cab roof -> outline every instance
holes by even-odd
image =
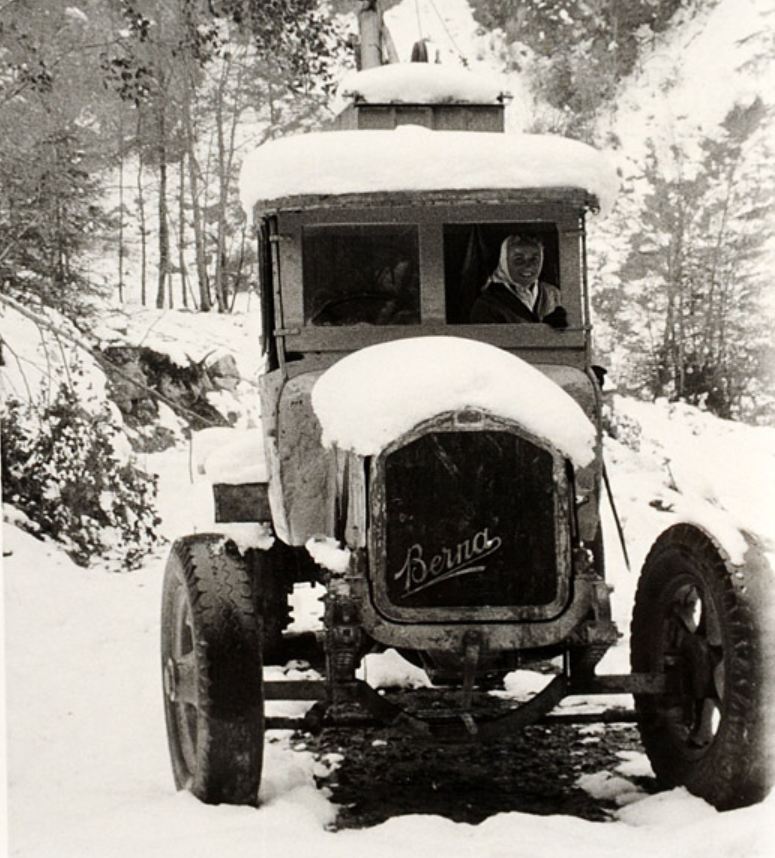
[[[337,198],[367,198],[376,194],[409,194],[413,192],[473,191],[498,192],[537,189],[581,192],[585,208],[609,210],[619,187],[615,169],[601,152],[583,143],[558,136],[433,130],[405,124],[393,130],[359,130],[314,132],[271,141],[259,147],[243,161],[240,179],[240,194],[243,207],[248,214],[257,206],[260,212],[298,207],[301,199],[313,197],[335,203]]]

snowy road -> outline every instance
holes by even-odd
[[[634,787],[644,762],[637,754],[617,758],[623,769],[600,760],[600,772],[587,762],[584,783],[567,780],[569,791],[582,787],[605,796],[604,805],[621,805],[608,822],[587,821],[559,801],[551,817],[515,811],[496,812],[478,824],[454,822],[420,802],[404,804],[405,814],[361,830],[330,831],[337,812],[324,788],[316,788],[316,777],[326,782],[337,759],[326,746],[319,760],[286,734],[276,734],[268,744],[261,808],[206,807],[186,794],[175,794],[167,758],[158,663],[158,621],[163,558],[157,558],[138,573],[120,574],[76,568],[58,548],[5,525],[4,572],[6,635],[10,854],[21,856],[163,856],[173,858],[222,854],[231,857],[260,855],[315,856],[392,855],[429,847],[452,858],[459,856],[650,855],[723,858],[771,855],[773,799],[755,807],[722,814],[680,790],[650,796]],[[648,415],[651,435],[643,438],[640,455],[614,444],[608,454],[636,567],[655,532],[670,523],[671,515],[650,504],[657,496],[663,509],[676,493],[665,485],[662,471],[644,465],[664,414],[655,410]],[[760,441],[772,449],[771,430],[732,429],[730,424],[701,422],[704,435],[685,422],[688,444],[712,443],[719,452],[725,443],[737,449],[739,467],[750,457],[761,471]],[[636,574],[617,572],[616,617],[624,630]],[[169,482],[177,464],[168,456],[164,502],[170,510],[182,496]],[[714,472],[714,488],[732,497],[731,474]],[[619,647],[607,661],[608,670],[620,670],[626,662],[626,647]],[[365,750],[390,761],[400,749],[377,745]],[[622,570],[616,543],[608,545],[611,566]],[[562,762],[576,746],[556,749]],[[680,437],[672,427],[671,444],[680,446]],[[427,749],[417,753],[417,766],[422,767]]]

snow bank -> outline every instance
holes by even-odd
[[[165,356],[176,366],[186,368],[194,364],[204,364],[218,388],[205,393],[207,401],[234,425],[242,429],[255,427],[260,410],[257,379],[265,363],[259,346],[260,314],[257,304],[253,310],[243,297],[242,304],[247,306],[244,312],[222,313],[207,313],[184,310],[166,310],[130,305],[104,313],[94,330],[103,348],[121,346],[143,347]],[[178,435],[181,429],[175,419],[170,427]]]
[[[217,481],[220,445],[228,444],[229,439],[234,436],[255,434],[255,430],[243,433],[238,430],[219,427],[194,433],[190,447],[179,446],[160,453],[146,454],[143,458],[145,468],[159,476],[158,508],[162,519],[159,531],[170,541],[191,533],[218,533],[233,540],[242,553],[251,547],[266,551],[273,546],[275,538],[271,526],[261,522],[215,522],[215,515],[212,483]],[[249,463],[241,473],[235,468],[233,474],[235,478],[261,476],[258,465]],[[227,448],[224,452],[225,468],[220,473],[227,477],[230,461],[236,465]]]
[[[0,322],[2,322],[3,362],[0,366],[0,390],[5,398],[13,398],[23,402],[40,402],[41,398],[50,398],[60,384],[65,383],[76,391],[83,406],[90,411],[100,410],[106,397],[106,380],[103,372],[97,363],[85,349],[77,347],[72,341],[38,325],[31,319],[9,306],[0,303]],[[38,308],[35,313],[65,333],[81,341],[82,337],[69,320],[52,309]]]
[[[607,158],[600,152],[580,142],[551,135],[503,134],[486,132],[434,131],[406,124],[394,130],[329,131],[305,134],[271,141],[259,147],[243,161],[240,179],[240,194],[243,207],[249,217],[257,200],[269,201],[295,195],[369,193],[395,191],[506,189],[568,187],[583,189],[597,197],[604,212],[612,206],[618,187],[618,179]]]
[[[345,76],[339,86],[338,93],[341,97],[348,97],[372,103],[443,103],[448,102],[487,103],[501,100],[506,95],[500,76],[471,73],[463,68],[416,62],[391,64],[351,73]]]
[[[95,334],[101,341],[103,347],[127,344],[146,347],[168,357],[172,362],[181,367],[208,359],[213,362],[222,354],[234,355],[242,379],[252,379],[264,367],[259,345],[260,331],[260,311],[257,305],[244,313],[206,313],[135,306],[106,313],[95,328]]]
[[[601,771],[580,776],[577,782],[578,786],[594,798],[613,801],[620,806],[630,804],[643,798],[645,793],[627,779],[609,772]]]
[[[467,408],[479,409],[517,422],[529,432],[547,441],[580,467],[589,464],[594,454],[595,430],[581,408],[568,394],[539,371],[517,357],[490,345],[467,339],[451,337],[418,337],[371,346],[345,357],[321,375],[312,390],[312,404],[323,430],[323,445],[352,450],[362,455],[373,455],[421,422],[443,412]]]
[[[222,427],[215,427],[196,434],[197,438],[207,432],[214,433],[217,440],[208,450],[200,465],[211,482],[216,483],[237,485],[245,483],[268,482],[268,474],[262,433],[260,429],[232,429],[224,431]],[[203,440],[206,449],[209,441]]]
[[[662,529],[673,523],[684,522],[701,526],[713,536],[735,564],[742,563],[748,544],[740,531],[753,532],[770,544],[775,543],[775,526],[772,515],[775,504],[775,428],[750,426],[718,418],[693,406],[661,400],[655,403],[647,403],[616,396],[614,400],[615,412],[633,421],[639,427],[642,438],[636,466],[642,469],[645,459],[660,473],[662,484],[652,488],[652,502],[664,520]],[[717,463],[719,467],[709,467],[709,463]]]

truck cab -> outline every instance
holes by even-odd
[[[403,105],[393,110],[394,129],[358,127],[307,135],[266,148],[243,168],[243,204],[252,208],[258,225],[262,279],[263,343],[268,369],[261,379],[263,428],[269,468],[267,500],[275,533],[285,545],[300,550],[320,536],[336,537],[353,555],[354,601],[366,634],[381,645],[413,650],[431,675],[463,677],[465,642],[475,633],[481,640],[477,671],[502,672],[516,664],[515,650],[564,651],[573,632],[577,651],[597,660],[617,635],[610,618],[599,527],[600,457],[600,392],[590,365],[590,326],[585,266],[585,221],[612,183],[594,150],[573,141],[466,130],[436,130],[437,124],[475,127],[479,113],[467,117],[465,104],[442,123],[431,105],[422,126],[402,123]],[[576,403],[594,435],[594,455],[584,466],[569,469],[567,458],[546,439],[496,413],[460,408],[435,414],[376,454],[365,456],[323,441],[324,427],[315,410],[312,393],[323,375],[348,356],[383,345],[417,338],[443,344],[476,342],[513,356],[515,370],[527,363]],[[538,322],[473,323],[472,309],[498,263],[503,241],[513,234],[537,239],[543,251],[539,280],[557,288],[565,315],[562,328]],[[421,592],[397,593],[419,551],[439,567],[443,557],[474,552],[476,539],[500,541],[478,574],[436,576]],[[291,183],[268,188],[260,179],[286,157],[296,164]],[[531,387],[521,388],[515,376],[514,398],[535,411],[542,408]],[[562,159],[568,184],[558,185],[556,159]],[[349,109],[357,114],[376,106],[358,100]],[[368,398],[382,385],[377,368]],[[476,505],[468,497],[473,483],[478,485]],[[406,409],[405,400],[385,408]],[[449,560],[449,574],[461,564]],[[327,181],[340,192],[327,193]],[[504,530],[495,535],[493,520]]]

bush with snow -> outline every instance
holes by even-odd
[[[602,420],[603,428],[607,435],[633,450],[637,452],[640,448],[641,438],[641,428],[638,422],[628,415],[617,410],[614,403],[609,401],[603,403],[602,412]]]
[[[99,557],[133,569],[158,541],[156,530],[159,520],[155,509],[156,479],[120,457],[116,450],[120,437],[107,403],[87,411],[70,385],[62,383],[54,395],[36,405],[9,398],[2,419],[2,485],[3,501],[21,509],[34,524],[36,532],[58,539],[77,563],[84,565]]]

